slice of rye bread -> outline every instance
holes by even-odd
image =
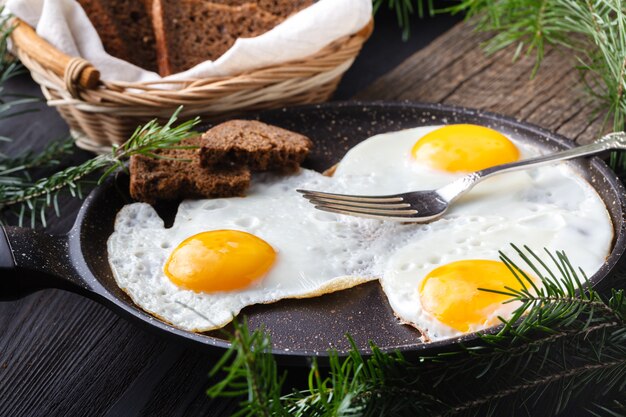
[[[231,6],[212,3],[205,0],[154,0],[152,12],[159,72],[163,76],[185,71],[204,61],[217,59],[229,49],[238,38],[254,37],[266,32],[281,22],[281,18],[261,9],[255,4],[248,3],[240,6]]]
[[[315,0],[211,0],[211,2],[233,6],[239,6],[248,3],[256,3],[260,8],[277,16],[286,17],[311,5],[317,1]]]
[[[313,145],[311,140],[305,136],[291,131],[257,121],[247,120],[232,120],[215,126],[202,135],[202,146],[199,152],[201,165],[205,167],[230,165],[235,166],[247,166],[254,171],[265,171],[294,172],[298,170],[300,164],[307,156]]]
[[[151,71],[158,71],[156,47],[151,15],[153,0],[78,0],[98,33],[105,49],[109,54]]]
[[[158,155],[168,159],[161,159],[140,155],[132,156],[130,162],[130,195],[136,200],[153,204],[160,200],[178,200],[188,198],[209,198],[243,196],[249,186],[251,177],[250,170],[245,167],[228,167],[216,169],[207,169],[200,166],[197,147],[189,149],[175,149],[159,151]],[[180,146],[200,146],[200,136],[181,142]]]

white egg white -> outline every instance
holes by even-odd
[[[173,226],[166,229],[155,211],[149,205],[138,203],[126,206],[118,213],[114,232],[107,243],[109,260],[116,282],[141,308],[182,329],[202,331],[223,327],[245,306],[288,298],[311,297],[347,288],[378,278],[396,314],[402,321],[421,329],[430,341],[459,335],[456,331],[439,322],[422,309],[417,291],[421,279],[435,267],[461,259],[498,259],[498,250],[510,251],[509,243],[528,246],[539,251],[543,249],[565,250],[590,276],[601,266],[610,249],[613,228],[606,209],[594,189],[565,164],[502,175],[485,181],[456,203],[443,218],[427,225],[380,222],[318,211],[294,190],[301,188],[341,193],[376,195],[435,188],[447,184],[460,176],[416,165],[411,159],[410,150],[417,139],[437,127],[423,127],[374,136],[351,149],[342,160],[332,178],[304,169],[299,174],[285,177],[270,175],[256,176],[247,197],[185,201],[181,203]],[[266,277],[245,290],[217,293],[199,293],[177,287],[163,274],[164,265],[172,250],[186,238],[201,232],[222,229],[242,230],[264,239],[277,251],[277,261]],[[538,154],[539,150],[517,143],[523,158]],[[497,312],[505,314],[514,306],[510,305]]]

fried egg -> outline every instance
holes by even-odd
[[[453,125],[442,127],[423,127],[373,136],[351,149],[340,162],[332,178],[304,169],[292,176],[256,175],[247,197],[182,201],[172,228],[168,228],[150,205],[137,203],[126,206],[118,213],[115,229],[108,242],[109,261],[117,283],[139,307],[180,328],[199,332],[224,326],[245,306],[291,298],[313,297],[378,279],[399,321],[420,329],[426,340],[439,340],[496,325],[498,316],[506,317],[516,306],[499,295],[477,290],[481,288],[499,289],[520,284],[498,259],[498,251],[504,251],[523,266],[510,250],[510,243],[541,249],[563,250],[578,261],[589,276],[601,266],[610,249],[613,229],[606,209],[594,189],[565,164],[496,176],[484,181],[454,204],[444,217],[427,225],[384,222],[317,211],[294,190],[300,188],[339,193],[378,195],[441,187],[474,170],[537,155],[540,151],[494,130],[474,125]]]
[[[402,322],[413,326],[420,330],[427,341],[436,341],[484,329],[501,323],[498,317],[508,318],[520,304],[511,302],[505,303],[507,297],[483,290],[502,290],[506,287],[520,290],[523,285],[532,289],[532,284],[524,279],[520,282],[499,258],[500,250],[523,269],[526,265],[510,246],[510,242],[536,249],[535,253],[548,265],[552,263],[543,251],[544,246],[555,250],[554,244],[561,232],[555,228],[544,228],[535,223],[510,224],[510,219],[496,216],[484,216],[444,220],[445,225],[429,229],[416,239],[394,253],[388,261],[381,283],[384,291],[395,314]],[[575,259],[583,270],[593,273],[602,265],[603,257],[592,254]],[[583,243],[584,239],[579,237],[576,242],[570,242],[565,253]],[[536,285],[541,286],[540,281],[530,271],[526,271]]]
[[[247,197],[204,200],[188,200],[181,203],[172,228],[165,228],[163,221],[149,204],[137,203],[125,206],[117,215],[114,232],[108,240],[109,261],[118,284],[139,307],[184,330],[205,331],[225,326],[246,305],[275,302],[280,299],[311,297],[344,289],[375,278],[369,271],[374,263],[381,263],[383,258],[371,257],[369,247],[376,245],[377,230],[374,223],[355,222],[315,210],[293,190],[301,186],[319,187],[331,180],[313,171],[303,170],[297,175],[286,177],[262,176],[254,182]]]

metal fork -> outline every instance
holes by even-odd
[[[379,196],[345,195],[298,189],[299,192],[320,210],[335,213],[384,220],[421,223],[431,221],[443,215],[452,203],[470,190],[481,181],[497,174],[527,169],[575,158],[592,155],[609,150],[626,150],[626,132],[617,132],[606,135],[590,144],[554,153],[512,163],[499,165],[469,174],[447,185],[435,190],[416,191],[399,194]]]

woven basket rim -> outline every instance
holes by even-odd
[[[373,30],[373,18],[361,29],[353,34],[347,35],[334,41],[312,54],[306,57],[263,67],[228,76],[221,76],[201,78],[191,78],[183,80],[162,80],[135,82],[100,80],[96,87],[87,89],[78,86],[81,73],[68,74],[68,64],[62,76],[52,71],[37,71],[52,84],[64,83],[64,87],[74,98],[81,99],[85,92],[109,91],[113,93],[136,96],[153,96],[165,99],[171,99],[178,94],[200,94],[209,90],[223,89],[230,90],[238,85],[244,90],[249,83],[258,84],[260,79],[267,78],[268,84],[276,81],[277,73],[279,80],[293,78],[306,71],[321,72],[338,66],[345,62],[345,55],[356,55]],[[38,64],[43,70],[48,69],[34,49],[23,43],[17,46],[14,41],[14,50],[21,59],[25,53],[28,57],[27,61],[32,61]],[[84,59],[67,57],[70,64],[76,64],[80,61],[93,68],[99,74],[96,68]],[[55,54],[63,55],[58,49],[51,45],[46,43],[48,48],[53,49]],[[39,69],[28,67],[31,71]],[[180,88],[162,88],[167,86]]]
[[[292,105],[323,102],[331,97],[342,77],[354,61],[373,29],[373,19],[368,24],[358,32],[335,41],[308,57],[301,59],[253,70],[229,77],[181,80],[174,83],[167,81],[173,89],[157,88],[159,83],[149,82],[134,83],[120,82],[101,82],[96,68],[81,58],[72,58],[65,55],[39,37],[31,27],[19,22],[12,34],[14,38],[13,51],[30,71],[32,77],[40,86],[49,106],[56,107],[76,137],[78,146],[101,153],[113,145],[123,143],[139,125],[155,118],[167,119],[177,109],[183,106],[180,117],[202,116],[205,120],[248,111],[255,111]]]

